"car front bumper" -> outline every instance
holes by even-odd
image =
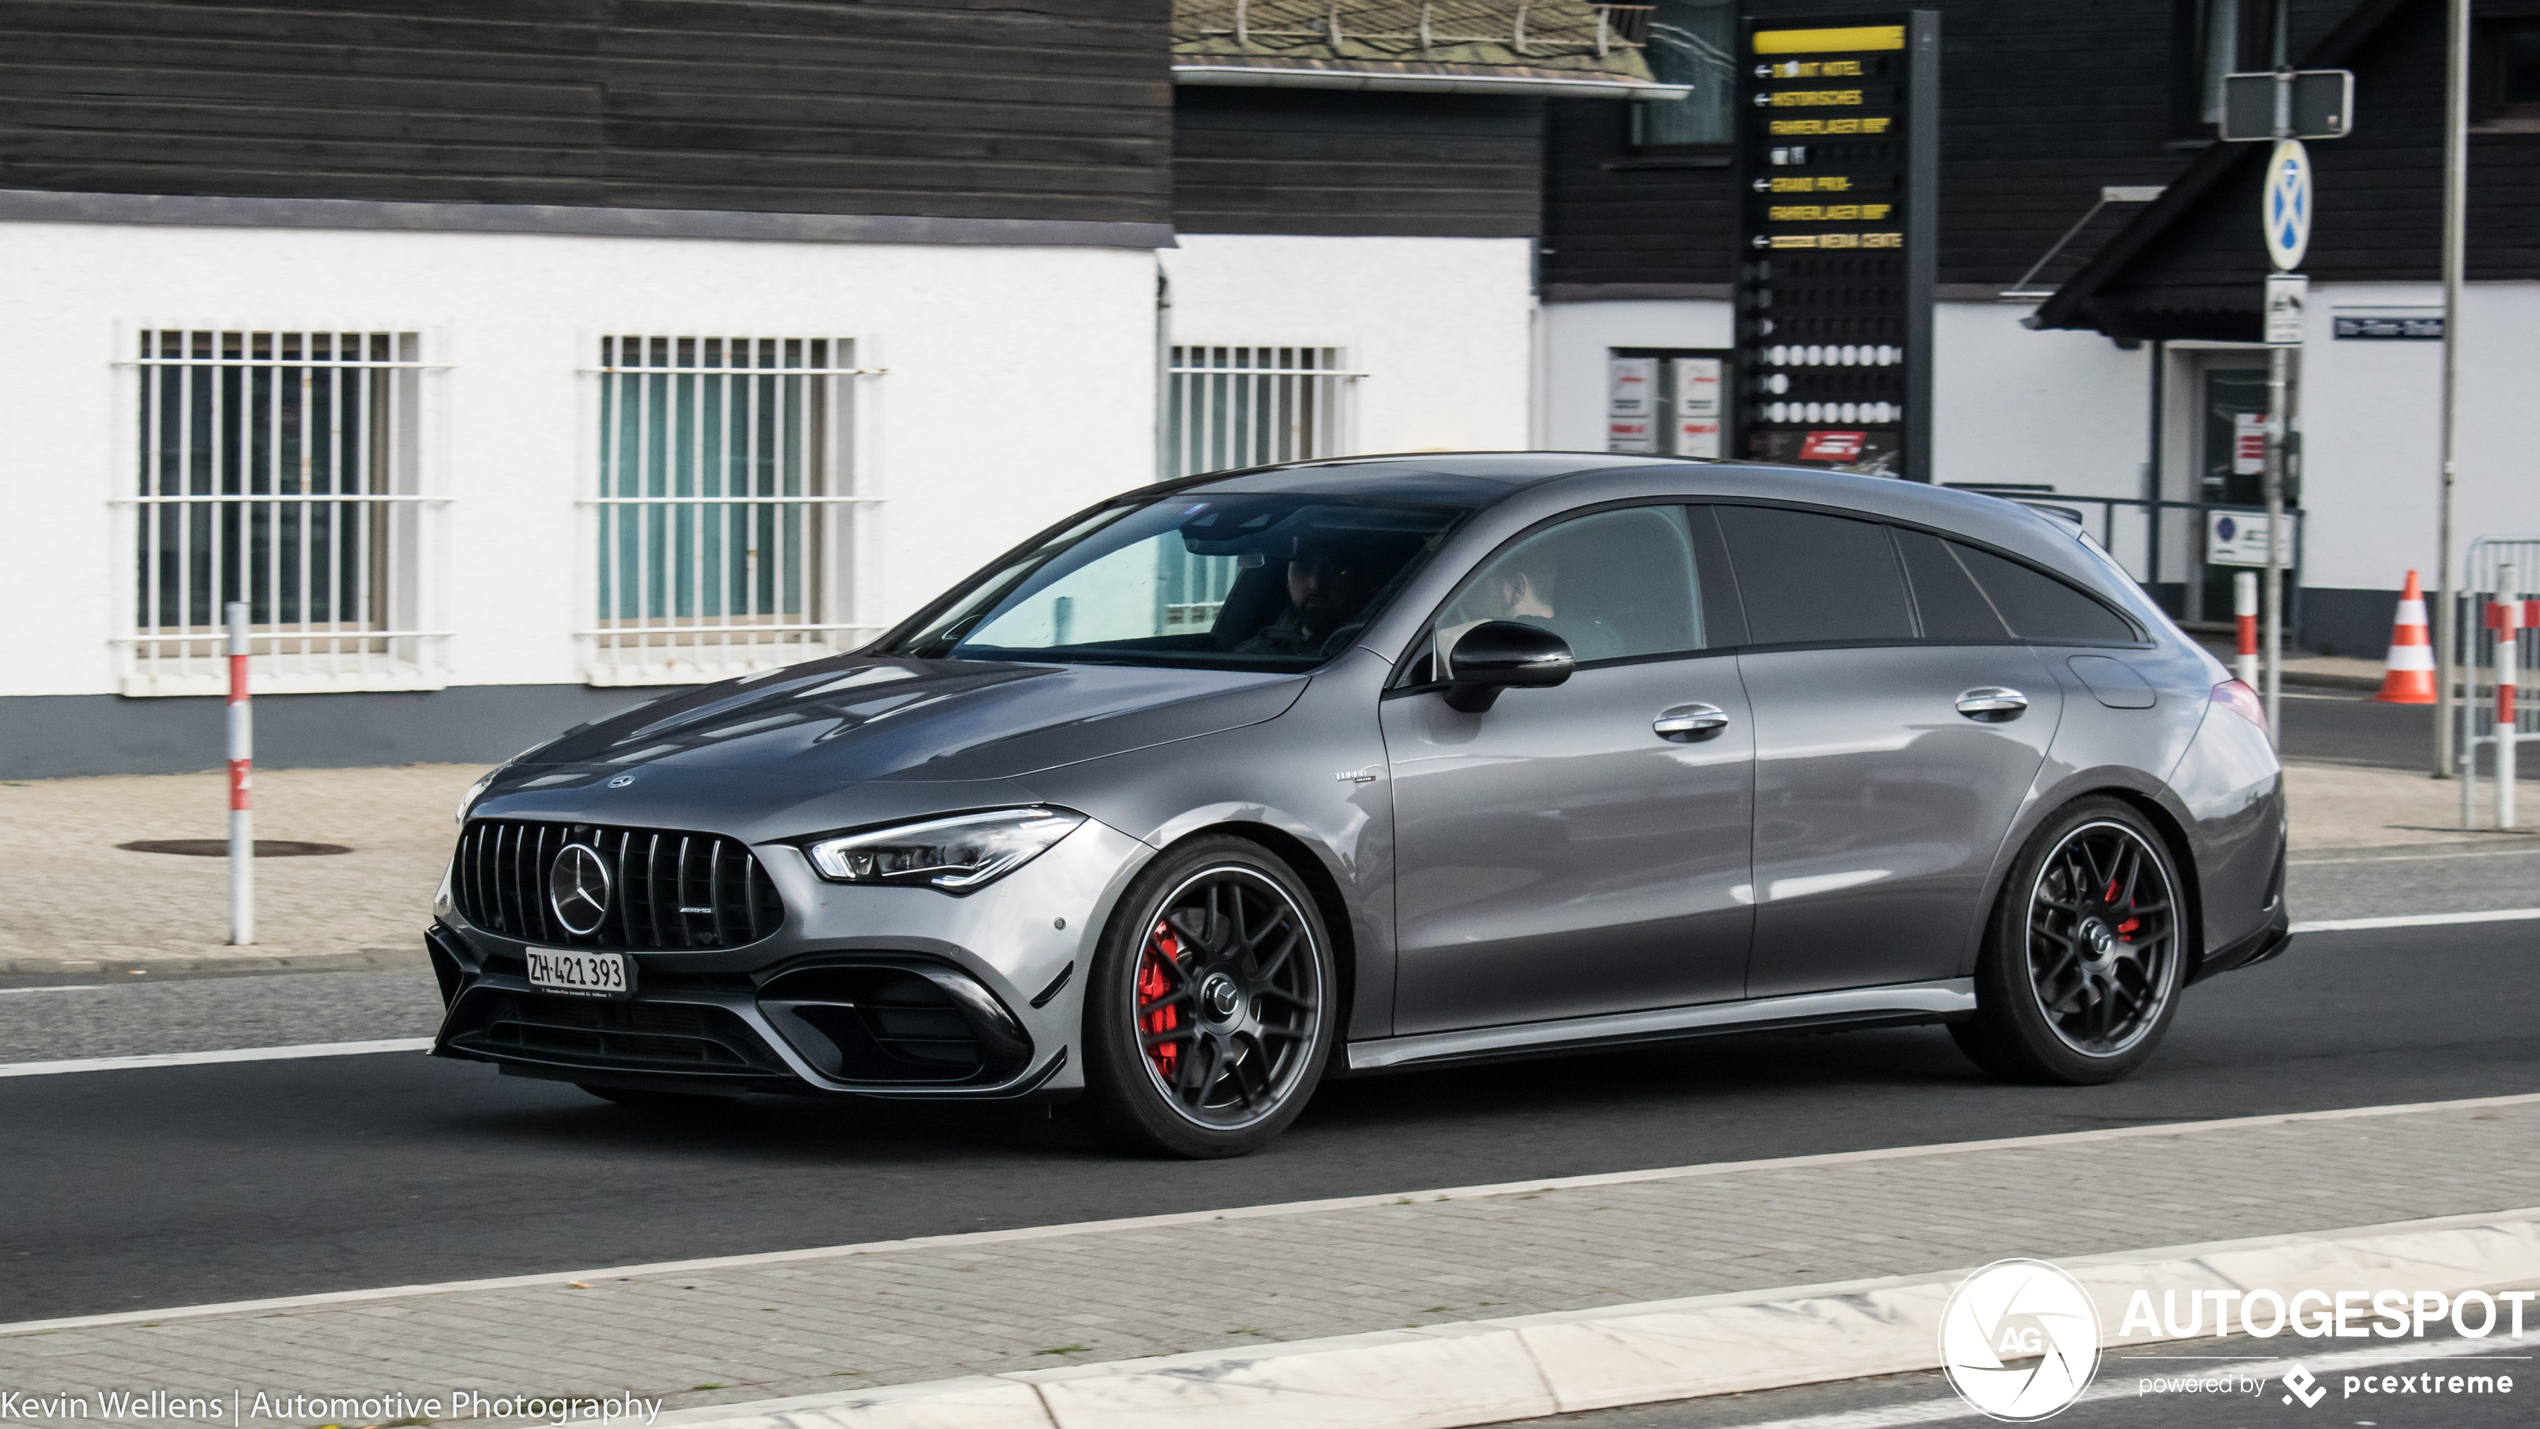
[[[612,1087],[925,1099],[1065,1099],[1083,1088],[1081,1055],[1073,1056],[1090,962],[1117,894],[1154,850],[1092,819],[1047,851],[998,881],[959,897],[928,888],[843,885],[820,879],[791,843],[761,844],[752,850],[778,887],[786,912],[777,932],[741,947],[708,951],[627,951],[632,996],[590,999],[541,991],[527,977],[528,943],[470,922],[444,885],[426,941],[446,1007],[433,1055],[495,1063],[510,1073]]]

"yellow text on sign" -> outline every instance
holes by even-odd
[[[1759,31],[1753,36],[1754,54],[1796,54],[1904,49],[1905,26],[1896,25],[1820,29]]]
[[[1887,134],[1893,121],[1889,116],[1834,119],[1776,119],[1770,122],[1769,131],[1774,136],[1820,136],[1862,134]]]
[[[1771,97],[1772,107],[1858,107],[1863,101],[1863,91],[1856,89],[1836,89],[1832,90],[1797,90],[1776,92]]]
[[[1877,221],[1887,219],[1893,205],[1883,203],[1870,204],[1808,205],[1774,205],[1769,210],[1769,221]]]
[[[1903,247],[1901,232],[1880,233],[1837,233],[1806,235],[1773,235],[1770,247],[1777,249],[1889,249]]]

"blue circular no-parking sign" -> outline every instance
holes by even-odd
[[[2313,203],[2312,175],[2305,147],[2298,139],[2279,140],[2270,156],[2262,201],[2262,221],[2268,251],[2277,270],[2289,272],[2298,268],[2307,248]]]

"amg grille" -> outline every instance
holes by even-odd
[[[497,1057],[594,1068],[732,1074],[785,1073],[785,1065],[739,1017],[720,1006],[536,997],[484,992],[462,1004],[449,1040],[453,1046]]]
[[[518,820],[476,820],[461,835],[453,870],[454,896],[463,915],[475,926],[522,941],[565,947],[597,947],[670,951],[733,948],[775,933],[783,919],[783,905],[773,881],[746,847],[736,839],[710,834]],[[549,870],[559,852],[575,842],[591,847],[609,872],[610,894],[600,924],[590,933],[573,933],[562,924],[548,898]]]

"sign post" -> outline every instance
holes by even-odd
[[[2297,272],[2309,244],[2314,186],[2304,138],[2344,138],[2354,124],[2354,75],[2344,70],[2296,71],[2290,65],[2288,5],[2275,6],[2272,71],[2226,75],[2219,137],[2230,142],[2272,142],[2262,199],[2262,231],[2274,272],[2265,279],[2263,328],[2269,352],[2269,409],[2264,476],[2269,548],[2263,587],[2265,668],[2264,700],[2271,739],[2280,740],[2284,551],[2282,536],[2288,485],[2299,489],[2298,443],[2290,435],[2298,391],[2298,360],[2307,308],[2307,279]]]
[[[255,932],[253,889],[252,732],[249,680],[249,606],[242,601],[226,605],[226,647],[229,686],[226,710],[226,743],[229,801],[228,828],[228,876],[230,900],[230,944],[240,946],[253,945]]]
[[[1748,21],[1739,72],[1741,238],[1735,286],[1736,338],[1730,445],[1748,459],[1931,481],[1932,316],[1938,193],[1939,12],[1915,10],[1855,17],[1814,19],[1804,28]]]

